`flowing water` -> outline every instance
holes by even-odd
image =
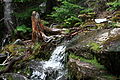
[[[56,47],[56,48],[53,52],[49,60],[44,62],[34,62],[34,61],[32,62],[36,64],[32,65],[32,67],[31,67],[33,70],[31,77],[31,80],[65,80],[65,75],[67,71],[64,66],[64,63],[66,59],[66,53],[65,52],[66,46],[63,45],[61,46]]]

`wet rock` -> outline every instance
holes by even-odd
[[[90,53],[92,55],[96,56],[99,62],[107,68],[109,72],[110,72],[116,75],[120,75],[120,68],[119,70],[120,64],[120,59],[119,61],[120,57],[119,55],[120,51],[120,28],[115,28],[111,29],[98,30],[87,32],[81,33],[75,37],[77,37],[77,38],[72,40],[69,46],[68,51],[70,50],[73,51],[74,54],[80,56],[82,56],[82,54],[87,53],[87,54]],[[84,57],[88,57],[86,56],[84,55]]]
[[[93,55],[87,46],[85,47],[80,47],[70,48],[67,50],[71,53],[69,54],[73,53],[77,56],[80,56],[86,59],[93,59],[95,57]]]
[[[56,78],[57,76],[58,71],[53,69],[52,67],[48,67],[48,70],[47,68],[45,73],[46,75],[46,80],[52,80]]]
[[[89,63],[83,62],[79,60],[76,60],[71,58],[68,63],[68,73],[71,77],[72,79],[77,80],[107,80],[103,78],[100,78],[101,73],[103,73],[103,72],[96,68],[96,67]]]
[[[4,80],[30,80],[28,78],[22,75],[15,73],[6,73],[2,75],[1,74],[0,78]]]

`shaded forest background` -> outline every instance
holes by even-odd
[[[5,2],[4,0],[0,2],[0,35],[0,39],[1,43],[3,39],[6,35],[6,34],[13,34],[9,36],[14,36],[14,39],[19,38],[26,39],[30,39],[31,37],[31,30],[32,32],[31,25],[31,14],[34,10],[39,12],[42,20],[43,24],[49,27],[55,25],[57,25],[57,28],[61,28],[66,27],[64,28],[77,27],[81,27],[81,24],[83,24],[86,22],[86,18],[89,19],[91,19],[91,14],[93,19],[94,16],[94,18],[106,16],[107,15],[101,14],[104,12],[111,14],[119,10],[120,4],[120,0],[12,0],[12,6],[13,12],[11,15],[15,17],[13,17],[14,21],[14,25],[15,24],[13,32],[11,33],[8,29],[4,23],[4,8]],[[83,17],[79,17],[79,15],[85,16]],[[90,18],[89,16],[90,14]],[[88,17],[85,17],[86,16]]]

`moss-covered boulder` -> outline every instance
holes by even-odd
[[[70,80],[74,80],[72,79],[77,80],[85,80],[83,79],[88,80],[108,80],[106,78],[102,77],[102,74],[105,74],[105,72],[101,70],[92,64],[87,62],[83,62],[83,61],[76,59],[78,60],[70,58],[68,64],[68,73],[70,77],[69,78]]]
[[[20,74],[14,73],[6,73],[2,75],[1,74],[0,79],[2,80],[6,79],[7,80],[28,80],[28,78],[27,77]]]
[[[119,61],[120,57],[119,55],[120,49],[120,28],[115,28],[111,29],[97,30],[94,31],[84,32],[77,35],[76,38],[75,38],[70,42],[69,46],[68,51],[70,51],[74,52],[75,55],[84,57],[85,58],[89,56],[87,55],[90,55],[89,58],[91,58],[91,54],[92,55],[96,57],[98,61],[99,62],[107,68],[109,72],[113,73],[114,74],[119,75],[120,73],[120,68],[119,70],[120,64],[120,59]]]
[[[110,74],[109,74],[104,66],[99,64],[96,59],[97,58],[91,59],[93,60],[89,60],[79,57],[80,56],[76,56],[72,54],[72,55],[69,56],[68,67],[68,79],[71,80],[116,80],[120,78],[117,78],[117,77]]]

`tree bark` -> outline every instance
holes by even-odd
[[[61,34],[61,30],[57,30],[49,28],[45,26],[41,23],[40,17],[38,12],[34,11],[33,10],[31,18],[32,22],[32,41],[37,41],[42,40],[47,41],[44,39],[46,39],[50,38],[46,35],[51,34]]]
[[[12,1],[13,0],[3,0],[4,4],[4,22],[7,28],[8,34],[12,34],[12,31],[13,33],[15,26],[15,22],[14,24],[15,20],[14,22],[15,19],[13,15],[11,14],[13,14]]]

